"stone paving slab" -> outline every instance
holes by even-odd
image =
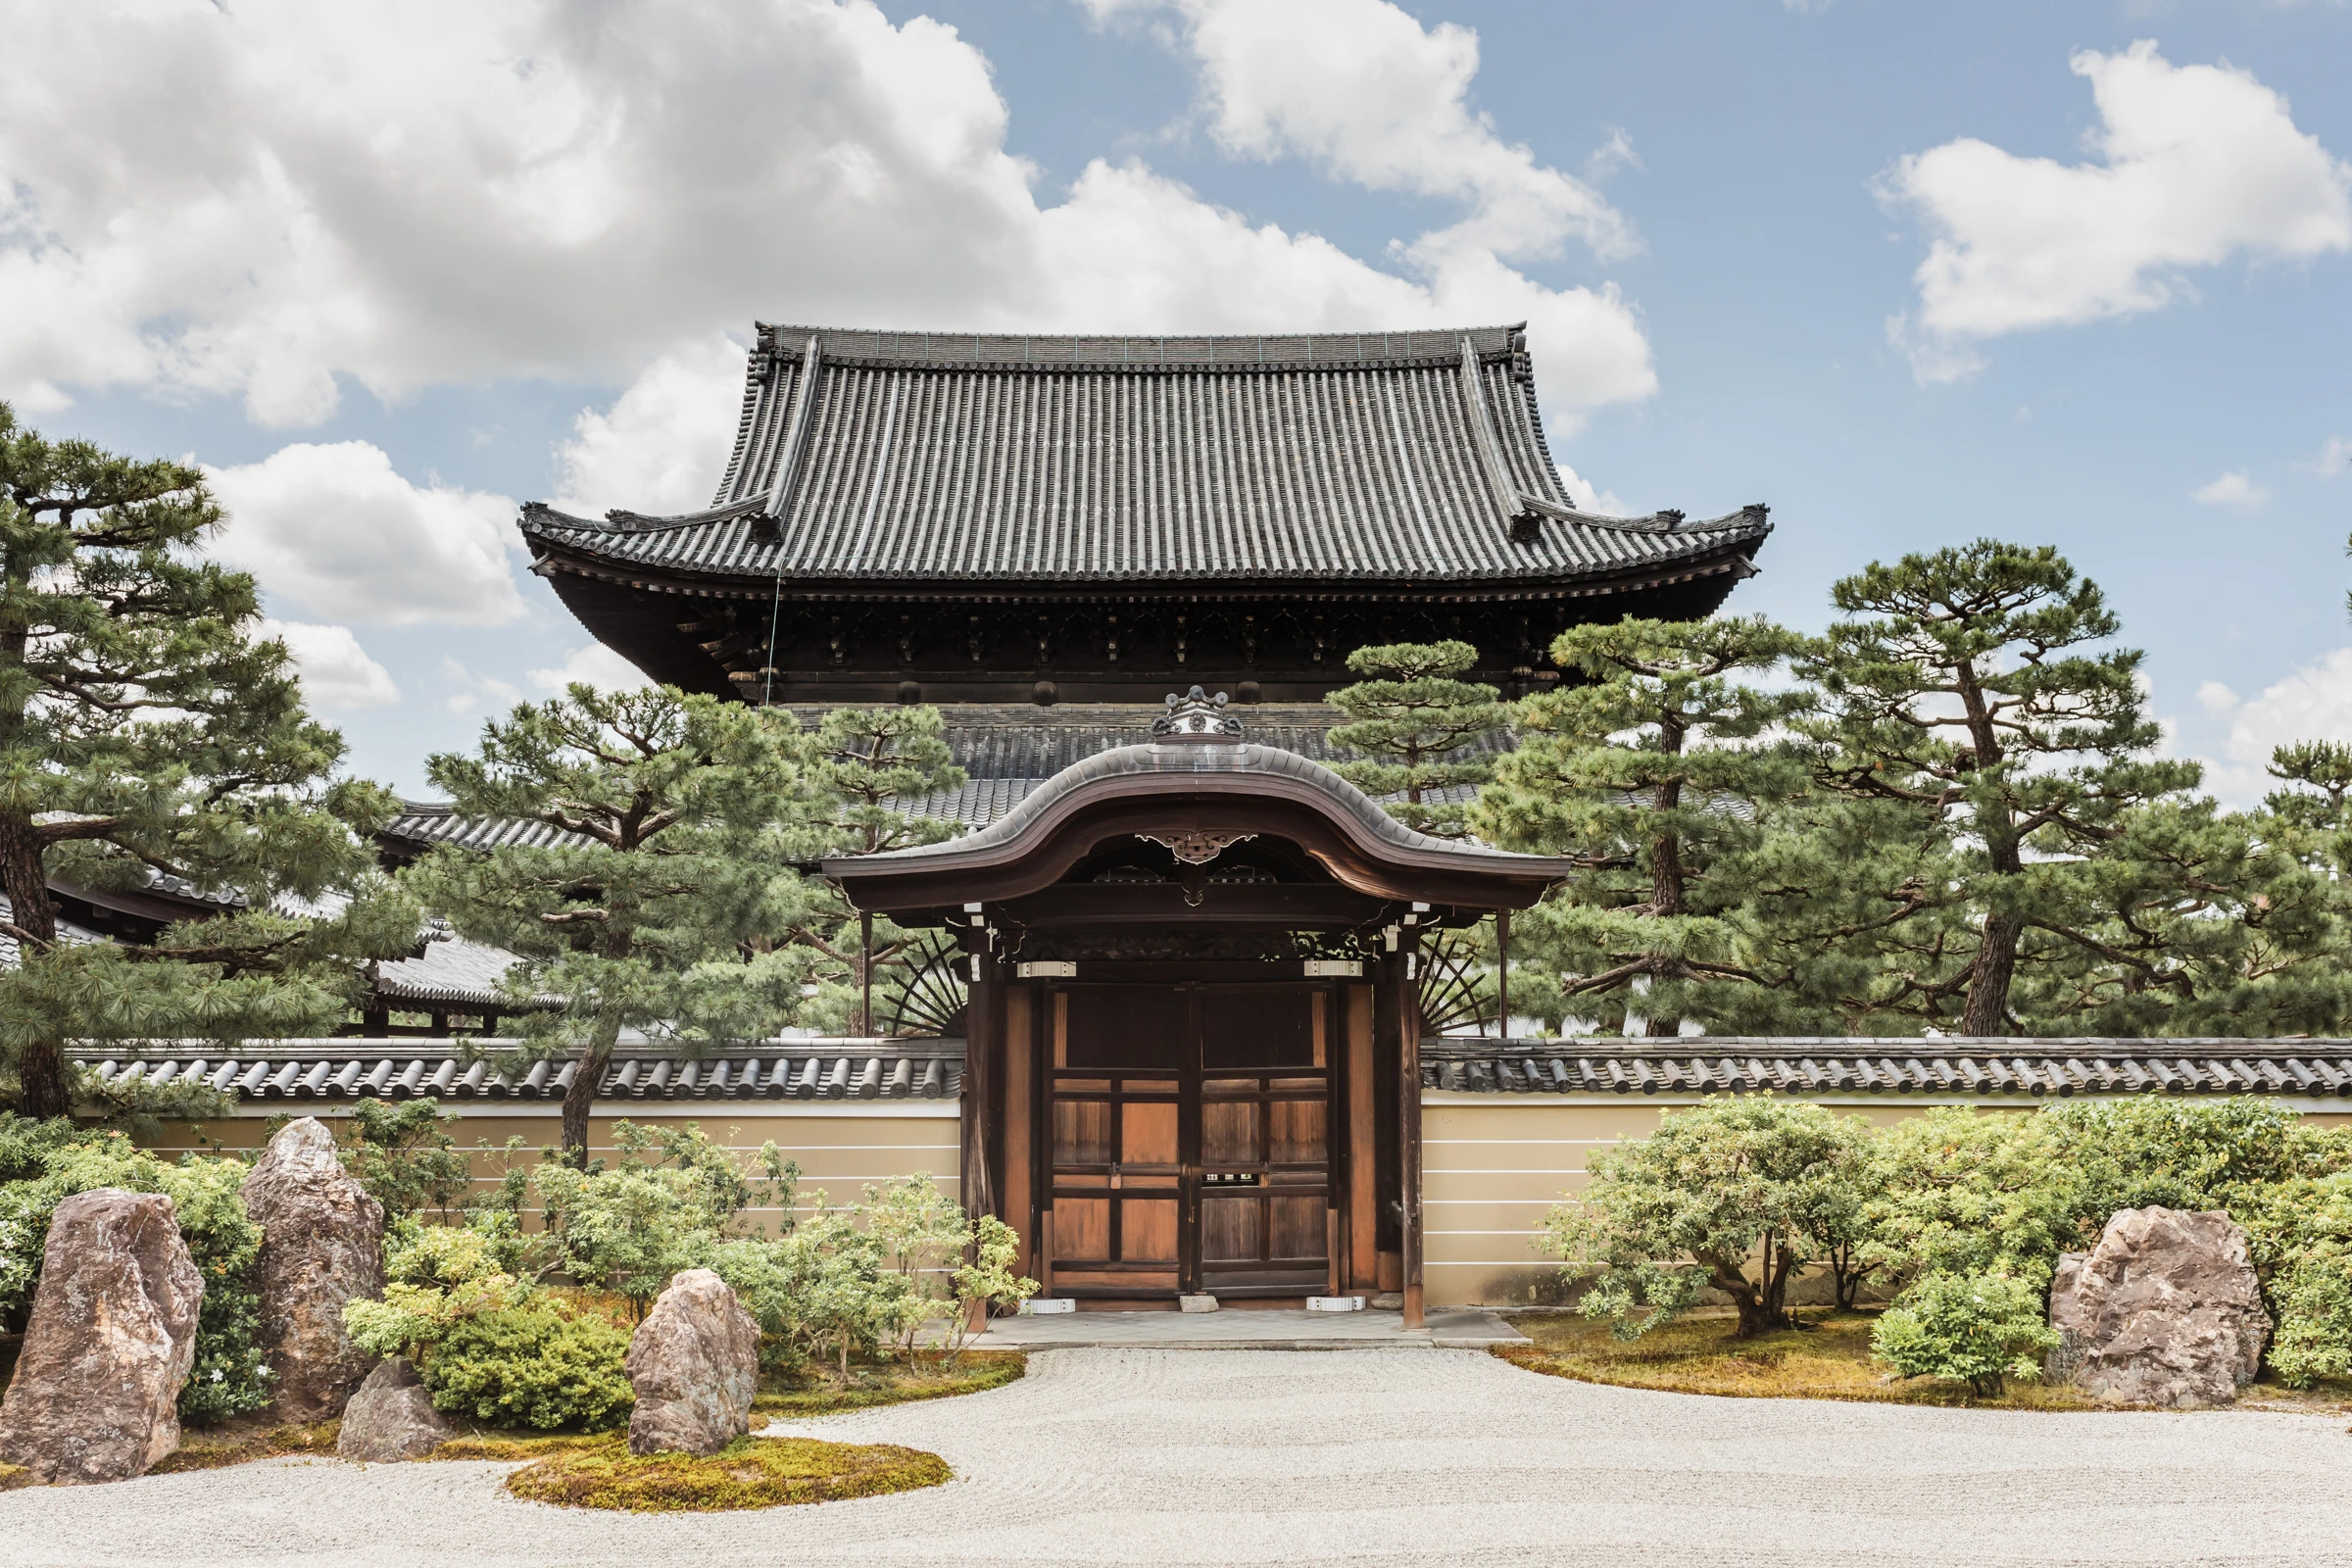
[[[1036,1354],[1024,1380],[982,1394],[802,1421],[770,1432],[910,1445],[945,1456],[956,1480],[923,1492],[817,1505],[722,1514],[618,1515],[518,1502],[500,1490],[508,1465],[289,1460],[84,1488],[39,1488],[0,1494],[0,1562],[11,1568],[709,1568],[720,1564],[1028,1568],[2352,1568],[2352,1442],[2340,1417],[2246,1412],[2053,1414],[1678,1396],[1548,1379],[1477,1351],[1343,1349],[1313,1353],[1084,1349]]]
[[[1018,1316],[996,1319],[972,1344],[983,1348],[1050,1349],[1102,1348],[1278,1350],[1346,1348],[1480,1348],[1499,1345],[1523,1345],[1531,1342],[1494,1312],[1481,1309],[1445,1309],[1428,1312],[1423,1330],[1405,1331],[1400,1311],[1370,1309],[1346,1313],[1224,1308],[1208,1313],[1114,1311]]]

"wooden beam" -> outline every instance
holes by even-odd
[[[1391,968],[1399,991],[1396,1008],[1400,1038],[1398,1092],[1402,1272],[1401,1283],[1403,1327],[1409,1331],[1425,1327],[1423,1283],[1422,1141],[1420,1045],[1423,1022],[1419,1004],[1420,929],[1408,926],[1401,931],[1397,958]]]

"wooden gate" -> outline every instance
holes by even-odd
[[[1044,1035],[1050,1138],[1042,1225],[1050,1255],[1047,1288],[1053,1295],[1163,1301],[1180,1293],[1246,1298],[1294,1298],[1330,1291],[1333,1186],[1331,1128],[1334,995],[1328,985],[1286,983],[1058,986],[1048,993]]]

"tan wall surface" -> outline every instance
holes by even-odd
[[[1429,1305],[1525,1304],[1556,1299],[1560,1272],[1530,1246],[1547,1208],[1584,1186],[1589,1152],[1650,1135],[1665,1113],[1696,1102],[1693,1097],[1501,1096],[1428,1092],[1424,1096],[1425,1275]],[[612,1123],[697,1124],[723,1143],[751,1154],[770,1140],[804,1171],[799,1213],[808,1213],[821,1190],[834,1204],[856,1201],[866,1183],[927,1170],[951,1198],[958,1191],[958,1126],[956,1102],[819,1101],[710,1105],[611,1102],[591,1122],[592,1153],[612,1154]],[[520,1137],[526,1164],[556,1136],[557,1109],[458,1101],[452,1133],[462,1149]],[[158,1150],[256,1148],[267,1137],[270,1111],[256,1111],[191,1128],[167,1125]],[[1985,1111],[2029,1112],[2041,1102],[1853,1097],[1819,1102],[1886,1126],[1937,1103],[1970,1103]],[[2352,1112],[2340,1100],[2284,1101],[2322,1126],[2352,1122]],[[477,1181],[494,1182],[504,1158],[476,1155]],[[332,1106],[312,1111],[335,1129],[344,1117]],[[749,1213],[764,1225],[774,1212],[756,1207]]]
[[[1584,1186],[1589,1152],[1651,1135],[1666,1112],[1697,1102],[1694,1097],[1507,1096],[1431,1092],[1424,1094],[1425,1281],[1429,1305],[1543,1303],[1558,1299],[1561,1272],[1531,1247],[1546,1209]],[[1967,1103],[1989,1112],[2027,1113],[2044,1102],[1991,1102],[1959,1099],[1855,1097],[1818,1102],[1884,1127],[1940,1103]],[[2343,1101],[2286,1101],[2323,1127],[2352,1121]]]
[[[822,1197],[837,1205],[859,1200],[862,1185],[927,1171],[950,1198],[958,1196],[958,1125],[955,1102],[814,1102],[710,1105],[609,1102],[590,1121],[591,1157],[613,1155],[612,1126],[622,1119],[645,1125],[697,1125],[718,1142],[752,1155],[770,1140],[803,1170],[796,1212],[806,1216]],[[536,1163],[540,1148],[556,1142],[560,1111],[478,1102],[443,1102],[458,1117],[448,1128],[461,1150],[486,1143],[499,1150],[514,1136],[522,1139],[521,1164]],[[161,1151],[257,1148],[268,1136],[271,1116],[265,1111],[190,1126],[167,1124],[155,1146]],[[495,1183],[507,1156],[475,1153],[476,1183]],[[342,1107],[306,1107],[341,1137]],[[746,1213],[764,1229],[771,1227],[775,1210],[757,1204]]]

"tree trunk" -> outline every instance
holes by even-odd
[[[590,1117],[597,1092],[611,1055],[611,1044],[599,1042],[583,1054],[573,1080],[566,1089],[563,1106],[561,1139],[565,1155],[575,1168],[585,1171],[588,1167],[588,1142]]]
[[[46,886],[44,858],[30,819],[20,812],[0,812],[0,890],[8,899],[13,923],[41,944],[54,943],[57,923]],[[16,1056],[23,1113],[35,1119],[69,1115],[71,1106],[62,1039],[44,1038],[23,1045]],[[19,961],[30,961],[34,955],[28,948]]]
[[[1972,965],[1961,1034],[1973,1037],[1993,1037],[2007,1034],[2006,1004],[2013,977],[2022,925],[2013,917],[1992,912],[1985,917],[1978,952]]]

